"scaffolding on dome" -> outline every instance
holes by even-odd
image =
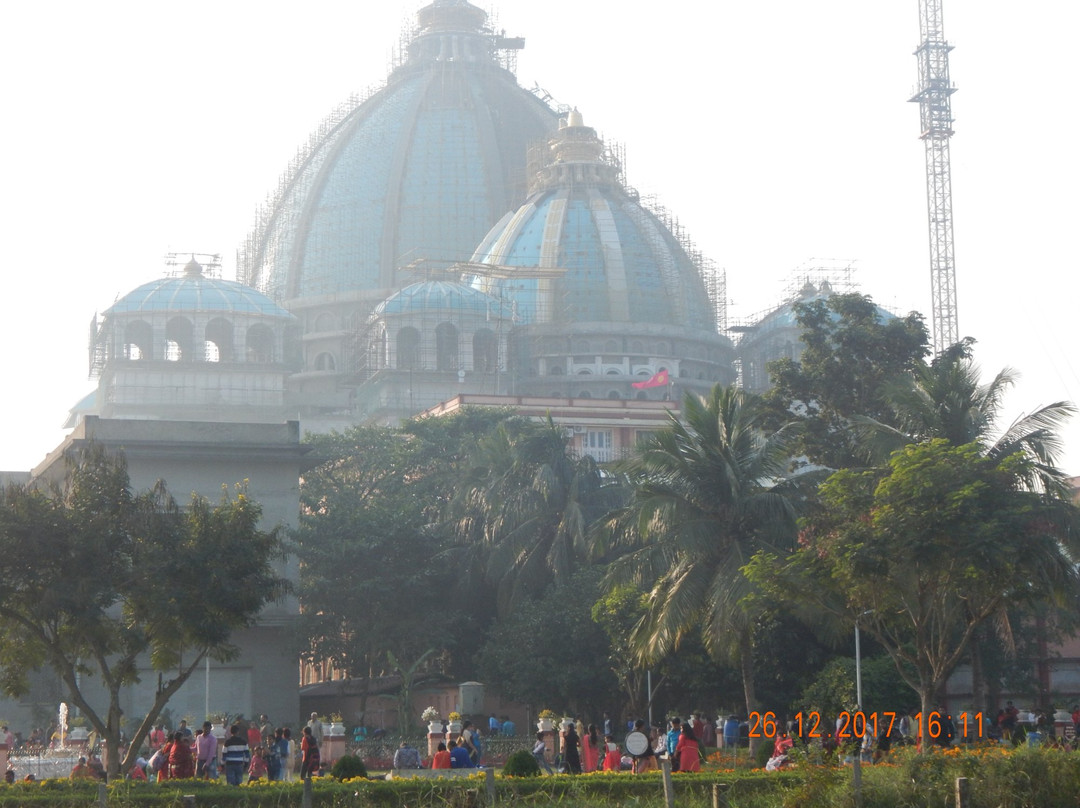
[[[857,292],[859,287],[856,277],[857,272],[856,261],[852,259],[824,259],[812,258],[788,272],[782,283],[780,300],[767,308],[755,311],[750,314],[731,319],[724,329],[738,342],[757,330],[759,324],[772,313],[785,306],[799,301],[809,284],[816,290],[820,290],[823,284],[828,284],[834,294],[845,294]]]

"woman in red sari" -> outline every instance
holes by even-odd
[[[682,729],[676,746],[675,753],[679,760],[679,772],[696,772],[701,770],[700,747],[689,721],[682,722]]]
[[[587,731],[582,739],[583,765],[583,771],[587,773],[598,770],[600,743],[600,737],[597,728],[594,724],[590,724]]]
[[[168,779],[187,779],[194,778],[195,772],[194,760],[191,749],[181,732],[177,731],[174,735],[168,758]]]

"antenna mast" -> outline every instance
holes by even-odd
[[[948,55],[952,48],[943,37],[942,0],[919,0],[921,44],[914,54],[918,60],[919,84],[917,92],[910,100],[920,105],[921,138],[925,145],[926,180],[932,291],[932,338],[935,353],[939,353],[959,341],[958,328],[952,208],[950,153],[950,139],[953,134],[951,106],[951,96],[955,89],[950,80]]]

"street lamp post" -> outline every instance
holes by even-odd
[[[862,712],[861,654],[859,620],[864,616],[872,612],[868,609],[856,617],[854,630],[855,638],[855,663],[856,685],[856,716]],[[861,760],[863,738],[857,738],[857,744],[853,762],[853,784],[855,808],[862,808],[862,793]],[[865,734],[867,725],[864,719],[862,726]],[[852,719],[852,728],[856,726],[856,718]]]

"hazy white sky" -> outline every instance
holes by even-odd
[[[224,253],[224,277],[234,278],[236,248],[288,161],[325,115],[348,95],[384,81],[392,49],[420,3],[309,0],[306,4],[194,0],[180,5],[97,1],[4,3],[0,15],[3,187],[0,241],[4,263],[0,302],[0,341],[7,355],[0,399],[0,469],[29,469],[60,441],[66,410],[93,386],[87,378],[87,335],[90,318],[133,287],[160,276],[167,250]],[[854,259],[861,289],[892,309],[930,311],[923,151],[916,105],[907,103],[917,79],[918,0],[781,0],[735,3],[674,0],[653,4],[590,0],[505,0],[495,8],[499,27],[527,38],[517,71],[522,86],[541,85],[560,102],[576,106],[605,137],[625,144],[630,184],[660,197],[707,255],[727,269],[733,316],[745,316],[771,306],[794,268],[814,258]],[[1007,402],[1007,419],[1050,401],[1080,398],[1079,362],[1071,348],[1079,288],[1075,240],[1080,213],[1075,101],[1080,4],[1053,0],[945,0],[945,31],[950,42],[956,128],[952,151],[960,333],[978,338],[977,355],[987,373],[1009,364],[1022,372],[1021,384]],[[1080,475],[1080,421],[1069,428],[1065,470]]]

